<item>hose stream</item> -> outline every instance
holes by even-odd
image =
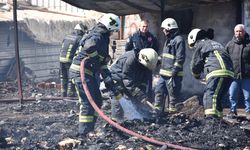
[[[81,61],[81,63],[80,72],[82,84],[86,95],[90,103],[94,109],[99,115],[100,116],[111,125],[120,130],[128,134],[144,140],[150,143],[152,143],[158,145],[166,145],[171,148],[182,150],[195,150],[195,149],[187,147],[180,146],[178,145],[172,144],[166,141],[166,142],[161,141],[141,135],[137,133],[123,127],[109,118],[108,116],[104,114],[102,110],[97,106],[89,91],[88,87],[84,79],[85,79],[84,70],[84,65],[86,58]]]

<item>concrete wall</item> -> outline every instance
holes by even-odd
[[[73,21],[57,20],[34,19],[31,18],[26,18],[22,21],[22,25],[21,27],[23,32],[25,32],[33,39],[40,43],[48,43],[54,45],[60,44],[62,41],[65,35],[70,33],[72,32],[74,27],[76,24],[81,22],[87,25],[87,27],[91,28],[95,23],[95,21],[94,19],[78,20]]]
[[[233,29],[236,24],[236,8],[233,2],[229,2],[227,3],[223,3],[215,5],[203,6],[200,7],[196,9],[193,9],[194,13],[194,15],[193,26],[196,27],[206,29],[210,27],[214,29],[215,36],[214,40],[220,42],[224,45],[232,38],[233,34]]]
[[[49,22],[32,19],[26,19],[23,21],[18,22],[19,46],[19,51],[21,63],[21,70],[23,79],[28,79],[34,82],[39,82],[49,80],[55,81],[59,82],[59,54],[61,46],[61,43],[65,35],[72,32],[75,25],[81,21],[49,21]],[[0,22],[0,61],[0,81],[11,80],[15,80],[16,78],[15,47],[13,21],[7,22]],[[89,20],[85,23],[88,27],[92,27],[95,21]]]
[[[245,26],[246,31],[249,33],[250,33],[250,0],[245,0],[244,2],[243,9],[244,7],[243,12],[243,22]]]
[[[43,44],[37,42],[33,39],[29,37],[26,33],[19,29],[18,35],[19,33],[19,52],[21,64],[21,75],[23,80],[27,79],[33,82],[45,81],[49,79],[56,79],[58,82],[59,66],[59,61],[58,63],[59,56],[59,52],[61,45]],[[0,25],[1,32],[0,42],[1,46],[0,53],[0,81],[12,80],[12,81],[16,79],[16,68],[15,49],[14,32],[13,27],[11,27],[13,23],[11,22],[1,22]]]

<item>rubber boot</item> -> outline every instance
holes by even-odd
[[[124,118],[124,112],[122,107],[119,101],[114,99],[111,99],[111,119],[115,121],[120,123],[123,122]]]
[[[165,106],[162,105],[166,104],[164,102],[164,96],[162,94],[158,93],[156,93],[155,97],[155,101],[154,106],[156,110],[157,108],[158,113],[163,113],[164,109]]]
[[[67,96],[70,97],[75,97],[76,95],[75,85],[71,82],[69,82],[68,85],[67,94],[68,92]]]
[[[78,130],[79,136],[86,136],[89,132],[94,131],[94,127],[93,123],[85,123],[79,122],[79,132]]]
[[[169,105],[168,112],[171,113],[176,113],[177,111],[177,107],[176,109],[175,105],[170,103]]]
[[[67,82],[65,82],[65,79],[61,79],[61,97],[67,97]]]

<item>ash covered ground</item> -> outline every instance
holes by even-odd
[[[98,119],[95,128],[95,132],[89,133],[86,138],[78,136],[78,122],[79,104],[77,100],[54,100],[44,101],[39,99],[38,95],[49,98],[50,97],[61,96],[57,89],[48,89],[46,90],[32,86],[24,86],[24,95],[28,97],[35,96],[37,100],[30,102],[24,102],[21,110],[19,103],[0,103],[0,149],[7,150],[37,150],[44,149],[48,150],[61,149],[96,150],[110,149],[121,150],[162,150],[175,149],[167,146],[157,145],[145,141],[122,132],[109,124],[100,117]],[[199,103],[198,97],[192,97],[185,101],[180,109],[181,113],[175,114],[164,114],[162,120],[157,122],[154,120],[128,120],[120,124],[124,127],[142,135],[162,141],[181,146],[199,149],[216,150],[220,149],[231,150],[250,150],[250,134],[249,130],[243,130],[242,127],[250,124],[249,120],[243,116],[237,118],[237,123],[229,123],[224,120],[210,119],[203,119],[204,111],[202,107]],[[1,83],[1,99],[17,97],[17,84]],[[110,116],[110,99],[105,98],[102,109],[106,115]],[[62,141],[66,143],[64,149],[62,146]]]
[[[60,149],[59,142],[63,141],[64,139],[69,138],[80,141],[80,143],[73,146],[69,149],[93,149],[97,150],[110,149],[139,149],[141,150],[160,149],[158,150],[173,149],[166,146],[155,145],[131,136],[120,131],[110,125],[99,117],[96,126],[95,131],[86,137],[81,137],[77,136],[78,124],[78,111],[79,107],[77,101],[62,100],[44,101],[25,102],[21,111],[18,103],[0,103],[0,149],[12,150],[21,149],[25,150],[48,149]],[[140,120],[126,121],[121,125],[133,131],[161,141],[167,141],[173,144],[200,149],[209,149],[214,150],[221,149],[236,150],[249,149],[250,141],[250,135],[248,130],[243,130],[239,127],[250,122],[244,119],[238,124],[228,124],[221,120],[209,119],[196,119],[198,116],[190,118],[183,113],[177,114],[166,114],[160,122],[142,121]],[[109,100],[105,100],[102,108],[108,116],[110,113],[110,107]]]

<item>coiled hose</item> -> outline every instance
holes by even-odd
[[[84,65],[86,58],[81,61],[81,63],[80,72],[82,84],[86,95],[90,103],[94,109],[99,115],[102,118],[106,121],[111,125],[120,130],[128,134],[144,140],[150,143],[152,143],[158,145],[166,145],[171,148],[182,150],[195,150],[195,149],[187,147],[185,147],[173,144],[170,143],[165,141],[166,142],[161,141],[141,135],[137,133],[123,127],[109,118],[108,116],[104,114],[102,110],[97,106],[89,91],[88,87],[84,79],[85,79],[84,70]]]

